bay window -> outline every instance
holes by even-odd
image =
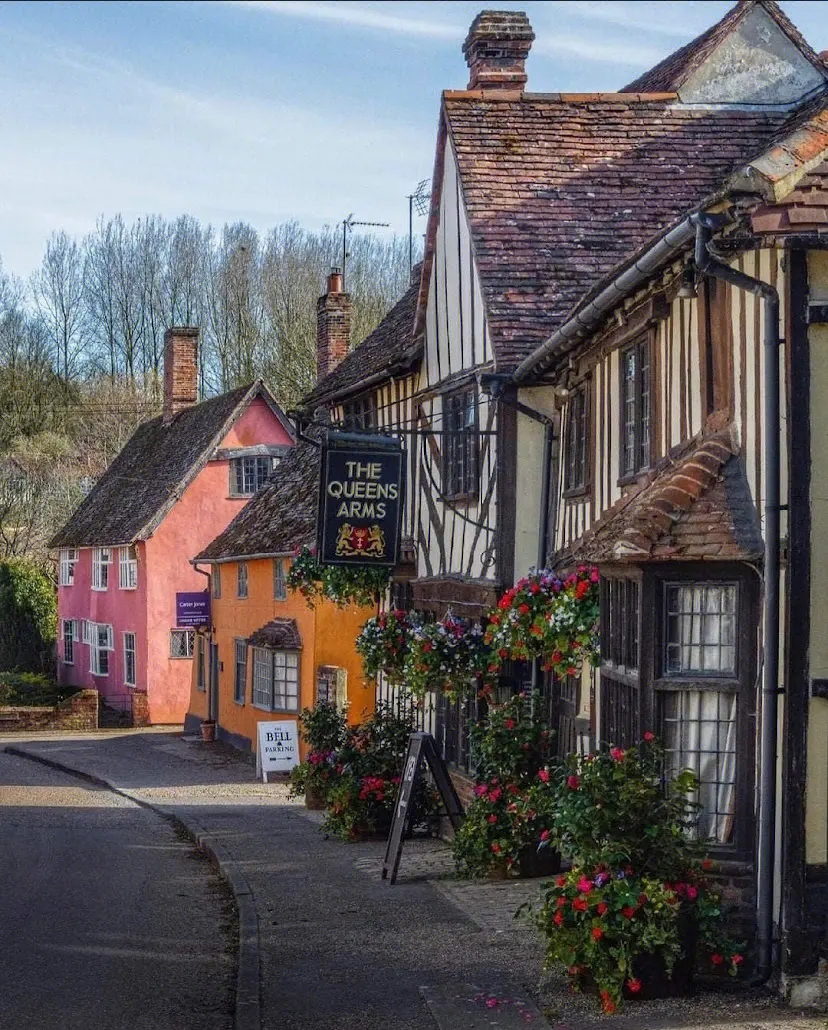
[[[282,711],[295,712],[299,711],[299,653],[293,652],[253,647],[253,704],[257,707],[271,711]]]

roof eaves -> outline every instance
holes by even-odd
[[[729,183],[730,188],[759,193],[765,201],[773,203],[783,200],[795,187],[800,180],[823,161],[828,150],[828,107],[825,107],[768,150],[746,165],[732,177]],[[828,105],[828,93],[825,101]]]

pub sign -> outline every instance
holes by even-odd
[[[405,469],[405,453],[399,439],[365,434],[331,432],[322,450],[318,531],[318,558],[324,565],[393,566],[397,564]]]

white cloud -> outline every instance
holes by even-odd
[[[595,20],[611,25],[689,40],[698,33],[690,25],[675,17],[675,11],[671,9],[669,17],[661,20],[651,15],[653,5],[649,3],[651,14],[649,18],[637,17],[632,6],[628,3],[621,4],[602,0],[546,0],[549,5],[590,20]]]
[[[549,56],[566,55],[618,66],[641,67],[649,67],[661,60],[664,55],[658,48],[639,45],[631,45],[624,42],[603,42],[596,40],[594,36],[563,35],[559,33],[549,34],[538,32],[532,52]]]
[[[289,0],[222,0],[228,6],[249,8],[266,11],[273,14],[310,20],[330,22],[357,27],[401,34],[409,36],[434,38],[452,40],[462,39],[466,30],[461,26],[418,18],[402,17],[385,13],[371,8]]]

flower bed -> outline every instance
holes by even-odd
[[[488,671],[496,672],[504,660],[521,661],[541,660],[545,669],[560,676],[575,675],[586,661],[594,661],[598,652],[598,570],[581,565],[577,570],[562,578],[550,570],[533,571],[505,593],[498,603],[498,609],[489,616],[484,642],[493,650]]]

